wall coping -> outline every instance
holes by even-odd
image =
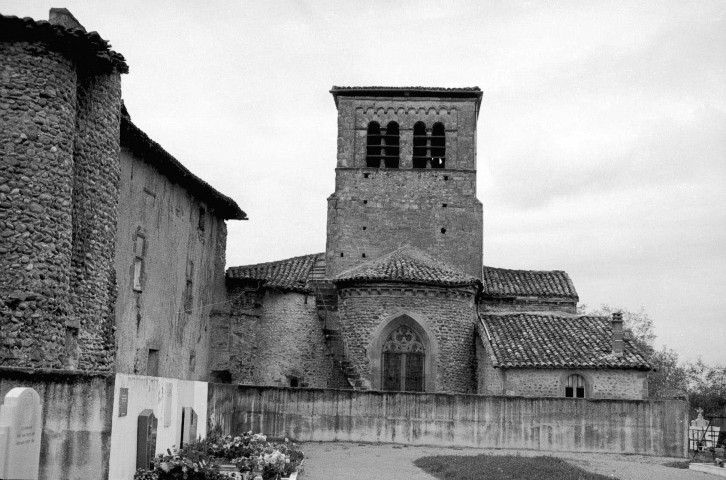
[[[101,378],[107,381],[115,379],[115,372],[88,371],[82,370],[56,369],[45,368],[41,369],[22,367],[0,366],[0,378],[5,379],[25,379],[46,380],[50,379],[55,381],[62,380],[69,380],[76,381],[82,379]]]

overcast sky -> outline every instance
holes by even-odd
[[[582,302],[593,308],[605,303],[638,311],[643,306],[656,323],[657,345],[676,349],[683,358],[726,363],[726,1],[487,2],[219,1],[0,1],[0,13],[47,19],[50,6],[66,6],[88,30],[96,30],[127,58],[131,73],[123,77],[123,96],[133,121],[196,174],[238,202],[251,220],[228,223],[227,266],[263,262],[325,250],[326,198],[333,192],[336,155],[336,111],[329,89],[334,85],[480,87],[484,93],[478,126],[478,196],[484,206],[484,256],[487,266],[522,269],[562,269],[571,275]]]

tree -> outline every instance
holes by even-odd
[[[691,405],[691,409],[702,408],[705,414],[726,415],[726,366],[722,365],[708,366],[700,358],[695,362],[687,364],[685,370],[687,374],[688,384],[688,398]]]
[[[603,316],[611,317],[614,312],[622,312],[624,328],[629,337],[645,356],[654,369],[648,372],[648,383],[649,397],[655,399],[686,398],[688,387],[688,376],[684,367],[679,364],[678,354],[674,351],[665,347],[661,350],[654,350],[653,343],[656,337],[654,330],[654,323],[642,306],[637,313],[621,307],[613,307],[604,303],[599,309],[587,311],[587,305],[581,305],[578,309],[579,314]]]

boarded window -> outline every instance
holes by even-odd
[[[159,351],[155,349],[149,349],[148,352],[147,367],[146,374],[149,376],[159,376]]]

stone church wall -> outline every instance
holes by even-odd
[[[425,320],[438,341],[438,355],[436,361],[436,392],[476,393],[476,361],[475,350],[474,291],[430,287],[397,285],[393,287],[380,286],[362,287],[348,287],[340,289],[339,307],[341,331],[346,342],[348,359],[353,362],[359,374],[370,379],[371,371],[371,356],[381,353],[369,351],[374,331],[383,321],[395,314],[408,312]]]
[[[114,267],[118,273],[118,297],[116,309],[118,353],[117,358],[117,372],[131,374],[156,374],[167,377],[194,380],[207,380],[209,371],[210,311],[225,298],[224,273],[226,238],[226,224],[210,206],[201,202],[187,189],[173,182],[151,165],[124,148],[121,153],[121,185],[118,226],[114,231],[118,236]],[[141,289],[134,288],[135,243],[138,235],[144,238],[143,266]],[[157,372],[149,372],[149,351],[155,351],[158,361]]]
[[[111,310],[114,294],[112,259],[118,188],[118,153],[120,110],[120,78],[117,72],[86,71],[73,61],[50,49],[42,42],[0,42],[0,192],[0,268],[9,273],[0,277],[0,320],[3,325],[0,365],[43,368],[77,368],[104,371],[113,370],[113,332]]]
[[[321,322],[318,317],[314,296],[301,293],[267,290],[244,294],[245,287],[230,288],[231,310],[228,314],[214,316],[215,328],[212,344],[214,360],[212,367],[215,371],[228,370],[233,383],[262,385],[289,386],[296,382],[299,387],[338,388],[348,385],[340,368],[336,367],[326,345]]]
[[[577,313],[577,302],[569,299],[561,299],[545,297],[529,297],[523,298],[519,297],[514,299],[495,299],[481,298],[479,302],[481,312],[552,312]]]

